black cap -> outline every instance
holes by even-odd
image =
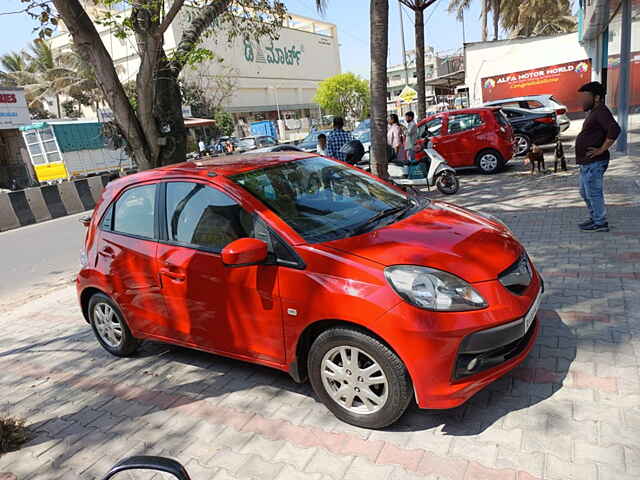
[[[594,95],[598,95],[604,97],[606,91],[604,86],[600,82],[594,81],[585,84],[579,88],[578,92],[589,92]]]

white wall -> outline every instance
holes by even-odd
[[[563,35],[522,39],[506,40],[491,42],[474,43],[465,45],[465,84],[469,86],[469,94],[471,106],[482,104],[481,78],[485,77],[520,71],[590,58],[584,46],[580,45],[577,32]]]

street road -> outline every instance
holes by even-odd
[[[87,215],[87,212],[74,215],[0,233],[0,255],[2,270],[0,281],[0,310],[8,305],[19,303],[27,298],[40,295],[53,287],[71,282],[79,267],[80,250],[84,239],[85,229],[77,220],[82,216]]]

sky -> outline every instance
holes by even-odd
[[[337,25],[340,46],[342,71],[356,73],[368,79],[370,66],[369,57],[369,0],[328,0],[328,7],[323,17],[316,12],[314,0],[285,0],[285,4],[290,12],[331,22]],[[425,43],[434,46],[437,51],[451,51],[462,47],[462,26],[455,16],[447,12],[448,0],[439,0],[425,12]],[[21,5],[20,0],[0,0],[0,30],[2,37],[0,44],[0,54],[21,49],[36,36],[32,31],[37,24],[25,14],[4,15],[1,13],[19,10]],[[389,0],[390,13],[389,24],[389,65],[401,63],[402,53],[398,0]],[[480,41],[479,0],[473,0],[472,7],[465,16],[466,42]],[[404,22],[406,49],[414,49],[413,13],[404,8]]]

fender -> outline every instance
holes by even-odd
[[[445,163],[439,164],[435,171],[434,176],[435,177],[442,173],[446,171],[449,171],[455,174],[456,172],[454,168]]]

